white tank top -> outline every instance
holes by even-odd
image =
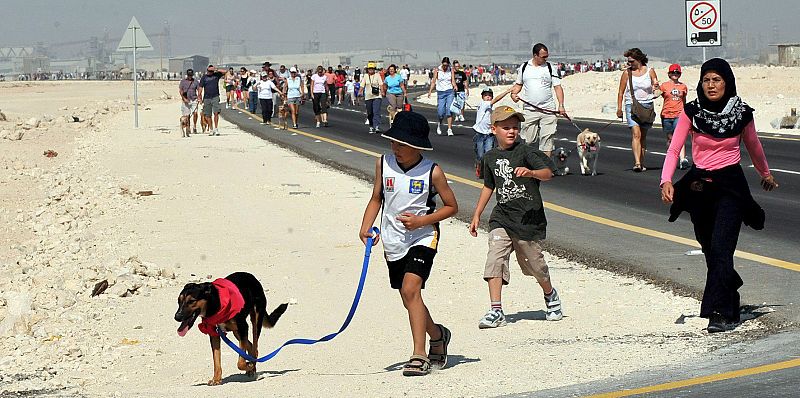
[[[390,261],[401,260],[412,246],[420,245],[436,249],[438,242],[439,230],[438,225],[429,225],[410,231],[406,229],[400,221],[396,220],[397,216],[405,212],[417,215],[424,215],[433,213],[436,205],[435,198],[437,193],[431,183],[431,176],[435,163],[423,157],[420,162],[409,170],[403,171],[398,164],[393,154],[387,154],[382,157],[381,175],[382,179],[382,192],[383,200],[381,222],[381,238],[383,242],[385,257]]]
[[[633,82],[634,94],[638,102],[643,103],[653,103],[653,92],[652,81],[650,77],[650,70],[649,66],[646,73],[641,76],[632,76]],[[626,105],[632,103],[630,95],[630,82],[626,82],[626,87],[624,95]]]
[[[438,69],[436,84],[436,91],[445,91],[453,89],[452,80],[452,68],[448,68],[448,71],[444,71],[440,65],[437,69]]]

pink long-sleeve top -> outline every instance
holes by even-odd
[[[705,134],[693,132],[691,121],[683,112],[679,117],[670,146],[667,153],[662,171],[660,184],[671,181],[678,162],[679,152],[687,136],[691,131],[693,161],[697,168],[707,170],[717,170],[740,162],[741,158],[740,145],[740,136],[725,138],[718,138]],[[770,175],[769,167],[753,121],[745,126],[741,138],[750,156],[754,166],[762,177]]]

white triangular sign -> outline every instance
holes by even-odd
[[[154,50],[149,40],[145,34],[141,26],[133,16],[118,46],[117,51],[133,51],[135,46],[136,51],[149,50]]]

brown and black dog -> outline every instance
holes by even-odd
[[[222,381],[220,338],[214,329],[219,326],[226,331],[232,332],[239,342],[239,346],[254,358],[258,358],[258,341],[262,328],[272,328],[287,308],[288,304],[280,304],[270,315],[266,311],[267,300],[262,285],[252,274],[244,272],[236,272],[223,279],[218,279],[213,282],[186,284],[178,298],[178,309],[173,318],[180,323],[178,334],[183,337],[193,325],[198,317],[203,317],[203,322],[197,327],[204,333],[209,334],[212,351],[214,374],[208,385],[220,385]],[[245,371],[248,376],[256,377],[256,363],[247,361],[240,355],[237,369]],[[248,339],[248,315],[252,326],[252,344]]]
[[[284,103],[279,106],[278,109],[279,128],[285,130],[289,129],[288,128],[289,111],[288,106]]]

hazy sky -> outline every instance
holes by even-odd
[[[488,32],[494,32],[497,38],[509,33],[512,47],[517,47],[520,28],[530,29],[533,41],[546,41],[546,33],[557,29],[562,38],[580,43],[590,43],[596,37],[614,38],[618,33],[633,39],[683,39],[685,35],[684,4],[683,0],[637,1],[555,1],[507,0],[407,1],[397,2],[350,0],[244,1],[85,0],[47,1],[37,0],[0,0],[0,46],[31,46],[38,41],[53,44],[87,39],[91,36],[102,36],[107,29],[111,37],[120,37],[134,14],[148,35],[161,33],[166,20],[171,29],[173,55],[193,53],[210,54],[213,39],[245,40],[249,54],[299,53],[317,30],[323,51],[348,49],[397,47],[407,49],[448,51],[453,38],[472,31],[483,42]],[[800,0],[722,0],[722,18],[729,26],[728,42],[747,32],[751,38],[760,37],[763,43],[773,43],[777,26],[780,41],[800,42]],[[158,46],[158,38],[151,38],[152,43]]]

